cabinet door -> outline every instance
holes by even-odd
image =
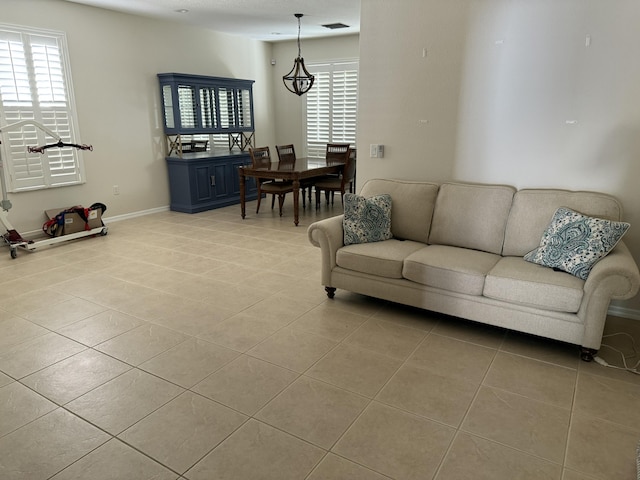
[[[202,164],[194,167],[194,182],[193,199],[194,203],[200,203],[215,200],[223,200],[230,197],[234,194],[232,187],[228,179],[231,175],[231,169],[228,162],[214,162],[216,163]]]

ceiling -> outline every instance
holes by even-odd
[[[296,39],[298,31],[297,20],[293,14],[298,13],[305,14],[301,21],[301,39],[358,33],[360,29],[360,0],[65,0],[75,3],[160,19],[169,20],[206,28],[224,33],[243,36],[265,41],[278,41]],[[331,30],[321,25],[341,23],[350,27]]]

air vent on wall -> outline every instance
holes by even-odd
[[[349,26],[342,23],[331,23],[333,24],[329,24],[321,25],[324,27],[330,29],[335,29],[348,28]]]

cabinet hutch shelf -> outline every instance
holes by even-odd
[[[165,136],[167,141],[167,160],[171,198],[170,209],[176,211],[192,213],[239,203],[240,199],[238,167],[252,163],[247,149],[254,145],[253,80],[247,80],[176,73],[160,73],[159,78]],[[257,190],[253,181],[247,191],[249,200],[257,198]]]

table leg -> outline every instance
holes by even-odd
[[[245,185],[246,181],[245,180],[245,176],[242,168],[239,168],[239,181],[240,193],[241,215],[242,219],[246,218],[245,217]]]
[[[297,226],[299,222],[299,201],[300,185],[300,181],[297,179],[293,179],[293,192],[294,214],[294,224]]]

